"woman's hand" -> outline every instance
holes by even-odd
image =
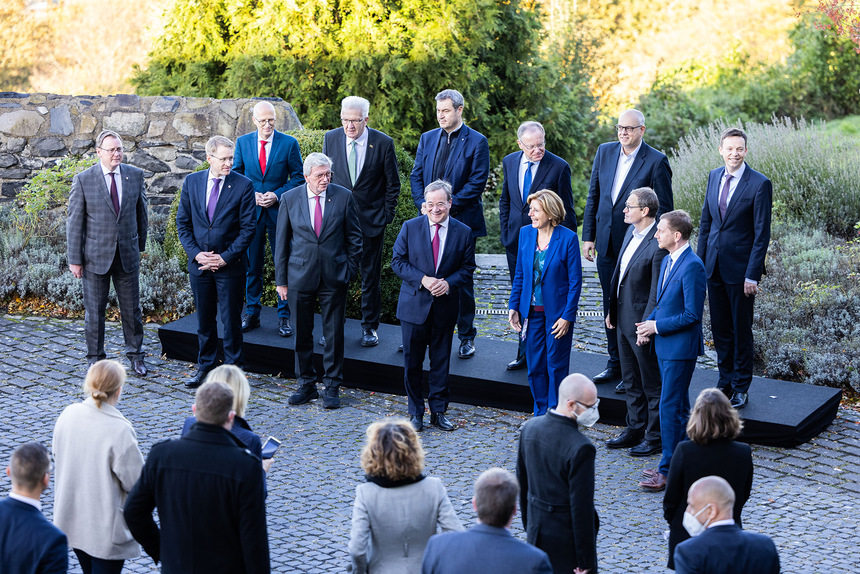
[[[509,309],[509,317],[508,321],[512,328],[519,334],[522,330],[522,326],[520,321],[519,312],[513,309]]]
[[[550,333],[553,334],[555,339],[559,339],[565,336],[569,329],[572,322],[561,318],[559,318],[554,324]]]

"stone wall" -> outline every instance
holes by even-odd
[[[41,93],[27,94],[0,92],[0,201],[12,201],[30,177],[42,168],[52,166],[59,158],[69,155],[80,156],[94,154],[95,138],[104,129],[114,130],[122,136],[125,150],[124,162],[144,169],[151,206],[168,205],[181,185],[184,177],[205,159],[205,143],[212,135],[222,135],[232,139],[256,129],[252,120],[252,108],[260,99],[218,99],[164,96],[146,97],[124,94],[112,96],[67,96]],[[278,98],[265,98],[276,107],[277,129],[284,131],[303,128],[291,105]]]

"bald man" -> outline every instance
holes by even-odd
[[[676,574],[706,573],[711,574],[778,574],[780,570],[779,556],[773,541],[764,535],[743,530],[733,521],[733,509],[735,494],[727,481],[721,477],[709,476],[700,479],[692,484],[688,492],[688,504],[684,519],[684,525],[693,538],[676,546],[674,558]]]
[[[594,489],[595,447],[579,430],[580,426],[591,427],[599,417],[597,391],[592,381],[581,374],[570,374],[560,383],[558,406],[543,415],[529,420],[522,428],[519,444],[517,475],[520,485],[520,503],[523,525],[529,542],[547,553],[555,573],[595,574],[597,570],[596,545],[598,517],[594,507]]]
[[[248,267],[246,275],[246,308],[242,318],[242,331],[246,332],[260,326],[261,300],[263,288],[263,263],[267,233],[272,254],[276,251],[276,228],[280,196],[286,191],[304,184],[302,157],[297,139],[275,130],[276,116],[274,105],[267,101],[260,101],[254,106],[252,119],[258,130],[237,138],[234,158],[233,171],[248,177],[252,182],[255,194],[255,233],[248,250]],[[290,337],[293,331],[290,321],[290,310],[287,301],[278,298],[278,334],[283,337]]]

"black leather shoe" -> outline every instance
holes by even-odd
[[[326,343],[326,340],[324,336],[320,336],[319,340],[318,342],[320,346],[325,347]]]
[[[510,371],[520,370],[526,367],[526,359],[525,355],[518,355],[516,359],[508,363],[506,368]]]
[[[199,369],[193,378],[185,382],[185,387],[191,389],[199,387],[203,382],[205,378],[209,371],[205,369]]]
[[[612,449],[629,448],[638,445],[642,439],[642,433],[627,428],[620,435],[612,439],[606,441],[606,447]]]
[[[403,349],[403,345],[402,343],[399,345],[398,352],[403,352],[404,348]]]
[[[292,405],[298,405],[306,403],[314,399],[319,398],[319,394],[317,391],[315,383],[309,383],[301,386],[298,391],[297,391],[291,395],[288,402]]]
[[[375,329],[368,329],[363,329],[363,335],[361,341],[361,347],[372,347],[378,345],[379,341],[377,333]]]
[[[290,337],[293,333],[293,329],[290,322],[290,318],[280,318],[279,321],[278,330],[278,334],[282,337]]]
[[[717,390],[721,391],[728,399],[731,399],[734,393],[733,388],[729,385],[728,385],[724,387],[716,386]]]
[[[611,382],[617,380],[621,375],[619,371],[608,368],[592,378],[592,380],[595,384]]]
[[[624,381],[623,380],[618,383],[614,390],[616,394],[625,394],[626,392]]]
[[[631,448],[628,452],[631,456],[640,457],[650,456],[659,452],[662,451],[662,442],[658,440],[654,441],[643,440],[638,445]]]
[[[430,424],[437,427],[441,430],[446,431],[454,431],[457,427],[452,423],[448,420],[444,413],[440,412],[435,413],[431,413]]]
[[[734,392],[733,396],[731,397],[730,402],[731,406],[736,409],[741,409],[745,407],[748,403],[748,393],[742,392]]]
[[[469,339],[465,339],[460,342],[458,356],[462,359],[467,359],[472,357],[475,353],[475,349],[474,345],[473,340]]]
[[[421,432],[423,429],[423,416],[415,415],[410,415],[410,423],[413,429],[417,432]]]
[[[335,409],[339,407],[341,403],[339,396],[339,388],[333,384],[332,386],[326,387],[323,394],[323,407],[326,409]]]
[[[259,328],[261,324],[259,316],[253,316],[247,313],[242,315],[242,320],[241,327],[243,332],[246,332],[256,328]]]
[[[133,359],[131,362],[132,369],[135,374],[140,377],[144,377],[148,374],[148,370],[142,358],[137,359]]]

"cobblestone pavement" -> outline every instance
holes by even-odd
[[[286,399],[296,381],[252,375],[253,390],[247,418],[258,433],[280,437],[284,442],[269,477],[268,518],[273,572],[344,572],[347,561],[346,547],[354,488],[363,480],[358,460],[366,426],[375,419],[407,413],[403,397],[346,389],[342,409],[326,412],[316,403],[290,408]],[[859,534],[856,518],[860,485],[860,414],[843,408],[834,424],[817,439],[796,449],[754,447],[756,469],[754,489],[743,513],[746,527],[773,536],[780,551],[784,572],[843,573],[857,572],[856,540]],[[5,466],[12,448],[28,439],[50,444],[53,423],[65,405],[79,399],[85,364],[82,322],[7,316],[0,318],[0,360],[3,366],[0,382],[0,404],[6,415],[0,423],[0,458]],[[599,424],[586,432],[598,447],[596,505],[601,518],[598,553],[602,573],[666,573],[661,496],[640,491],[636,484],[640,470],[656,464],[657,457],[641,460],[604,448],[603,442],[619,429]],[[525,418],[521,413],[453,404],[448,412],[462,428],[450,434],[431,429],[421,434],[427,453],[427,473],[443,478],[457,513],[467,525],[475,520],[469,503],[472,483],[481,471],[493,465],[514,469],[518,427]],[[119,407],[135,427],[145,455],[153,443],[178,435],[183,420],[189,413],[193,395],[180,382],[194,370],[194,365],[160,358],[155,354],[147,359],[153,373],[145,380],[129,377]],[[107,346],[109,356],[118,357],[122,350],[121,328],[117,323],[108,323]],[[150,572],[156,569],[146,556],[127,562],[128,572]],[[146,343],[150,352],[157,353],[157,326],[147,326]],[[52,515],[52,490],[46,492],[45,512]],[[0,495],[6,496],[9,482],[3,479]],[[73,572],[81,572],[72,556]],[[523,536],[518,520],[514,532]]]

